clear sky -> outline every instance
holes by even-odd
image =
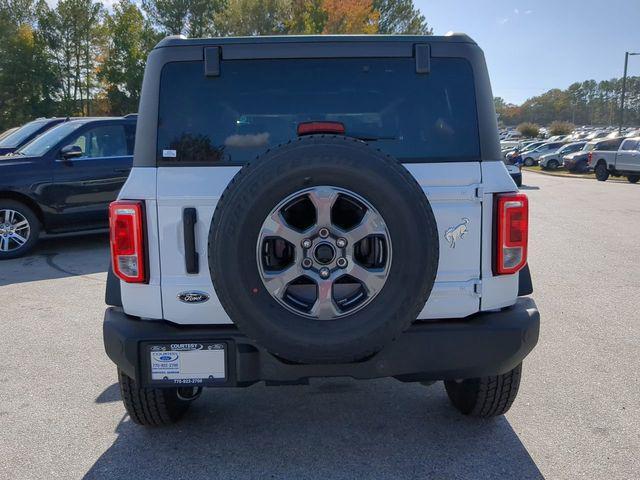
[[[438,36],[449,31],[464,32],[471,36],[485,52],[491,78],[494,95],[503,97],[508,102],[518,103],[552,88],[565,88],[574,82],[590,79],[601,80],[622,76],[625,51],[640,52],[640,0],[414,0]],[[640,55],[629,59],[629,75],[640,75]]]

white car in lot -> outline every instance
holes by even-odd
[[[537,164],[541,156],[554,152],[561,148],[564,144],[564,142],[550,142],[542,144],[538,147],[523,154],[523,161],[525,166],[532,166]]]
[[[542,169],[546,169],[553,170],[557,169],[563,165],[563,156],[582,150],[587,142],[583,141],[584,142],[576,142],[565,145],[554,152],[543,155],[539,157],[539,163]]]

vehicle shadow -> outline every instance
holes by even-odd
[[[519,190],[540,190],[540,187],[538,186],[533,186],[523,185],[519,187]]]
[[[80,235],[44,238],[40,240],[31,254],[17,259],[5,260],[0,262],[0,286],[35,281],[85,275],[107,271],[109,263],[109,241],[107,233],[94,233]]]
[[[394,380],[355,381],[350,379],[323,379],[314,381],[310,385],[274,388],[257,385],[244,389],[207,389],[181,422],[172,427],[148,428],[137,426],[125,415],[116,428],[117,439],[85,475],[84,479],[151,478],[296,478],[343,479],[368,478],[492,478],[544,478],[505,417],[486,420],[471,419],[458,414],[449,404],[441,383],[426,388],[418,384],[402,384]]]

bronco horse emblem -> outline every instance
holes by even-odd
[[[455,248],[456,241],[462,239],[468,230],[469,218],[462,218],[462,223],[455,226],[449,227],[445,232],[444,237],[448,242],[450,248]]]

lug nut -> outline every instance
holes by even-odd
[[[346,247],[347,243],[347,240],[344,238],[339,238],[336,240],[336,244],[339,248],[343,248]]]
[[[337,266],[341,268],[345,268],[346,267],[348,263],[346,258],[342,257],[339,257],[336,262]]]
[[[326,238],[328,237],[330,232],[329,231],[327,228],[321,228],[318,233],[321,238]]]
[[[302,267],[306,269],[307,269],[311,268],[313,263],[311,259],[309,258],[304,258],[302,261]]]
[[[319,273],[321,277],[321,278],[325,279],[329,277],[330,276],[330,272],[328,268],[324,267],[320,269]]]
[[[302,247],[306,249],[310,248],[312,245],[312,241],[309,239],[303,239],[301,243]]]

